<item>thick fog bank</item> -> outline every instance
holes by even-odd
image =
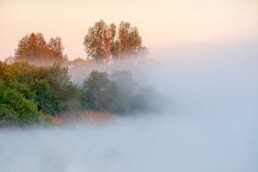
[[[184,48],[166,49],[154,55],[156,58],[155,62],[149,62],[140,67],[134,67],[132,72],[135,79],[142,84],[150,85],[163,95],[167,96],[166,108],[158,114],[144,114],[140,116],[120,119],[101,125],[80,124],[73,126],[46,128],[35,128],[20,130],[0,130],[0,171],[37,172],[83,172],[87,171],[92,172],[144,172],[170,171],[185,172],[240,172],[244,171],[253,172],[258,171],[257,161],[258,157],[258,116],[258,105],[258,80],[257,76],[258,68],[258,52],[256,47],[251,46],[244,46],[193,48]]]

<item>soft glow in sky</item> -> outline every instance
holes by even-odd
[[[130,22],[133,26],[137,26],[143,38],[143,42],[149,49],[163,47],[169,47],[178,44],[207,44],[228,43],[258,41],[258,0],[140,0],[126,0],[57,0],[53,1],[47,0],[0,0],[0,60],[14,54],[14,50],[17,46],[19,40],[28,33],[35,32],[42,32],[48,42],[50,37],[61,36],[66,52],[71,60],[78,57],[86,57],[82,44],[83,38],[87,33],[88,28],[100,19],[104,19],[108,23],[114,22],[117,26],[121,20]]]

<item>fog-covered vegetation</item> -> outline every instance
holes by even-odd
[[[57,64],[50,66],[42,66],[38,67],[28,64],[28,62],[17,62],[12,64],[8,64],[0,62],[0,116],[1,125],[23,125],[47,122],[51,121],[51,116],[62,116],[66,112],[76,112],[77,114],[83,111],[95,111],[110,112],[118,115],[133,114],[138,112],[155,110],[156,106],[150,103],[155,99],[155,94],[153,90],[139,86],[138,84],[133,81],[132,74],[128,71],[115,71],[110,75],[105,72],[100,72],[95,70],[90,73],[89,78],[85,73],[85,78],[82,84],[75,84],[71,79],[68,68]]]
[[[7,58],[4,62],[0,62],[0,126],[17,125],[21,126],[39,123],[50,123],[53,116],[57,117],[61,117],[65,115],[77,115],[86,111],[94,111],[107,112],[118,115],[133,114],[143,111],[150,111],[155,110],[157,106],[149,103],[156,98],[153,89],[142,87],[134,82],[132,74],[125,70],[109,72],[102,68],[98,70],[93,70],[92,65],[110,66],[111,63],[116,63],[130,59],[135,62],[147,52],[147,48],[142,43],[142,39],[137,28],[132,27],[130,23],[122,21],[117,30],[114,24],[107,25],[102,19],[94,24],[94,26],[89,28],[88,32],[84,38],[84,44],[87,55],[87,59],[78,58],[73,61],[69,61],[68,57],[63,53],[64,47],[60,37],[52,38],[47,42],[42,33],[31,33],[24,36],[19,42],[14,55]]]

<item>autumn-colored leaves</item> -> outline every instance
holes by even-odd
[[[18,48],[15,51],[15,61],[28,61],[33,64],[37,64],[39,63],[43,65],[45,64],[60,63],[61,63],[67,60],[66,56],[62,53],[64,48],[62,44],[61,39],[60,37],[53,38],[52,37],[48,43],[45,40],[43,34],[39,33],[35,34],[36,33],[30,33],[32,34],[28,34],[21,39],[18,44]]]
[[[110,60],[110,56],[111,54],[114,60],[118,60],[123,59],[127,57],[138,55],[141,53],[146,52],[147,48],[142,45],[142,39],[136,27],[131,27],[130,23],[122,21],[119,26],[116,32],[116,27],[113,23],[108,26],[102,19],[93,26],[89,28],[88,33],[84,39],[83,45],[85,46],[85,50],[88,55],[88,57],[92,57],[98,61],[109,62]]]
[[[122,21],[117,30],[115,24],[106,24],[103,20],[99,20],[101,21],[95,23],[94,26],[90,27],[87,34],[84,38],[83,44],[88,57],[93,59],[98,62],[110,62],[110,60],[119,60],[124,59],[128,57],[136,56],[146,52],[147,48],[142,45],[142,39],[137,28],[130,25],[130,23]],[[18,43],[18,47],[15,51],[14,61],[28,61],[32,64],[49,65],[56,63],[63,63],[68,60],[67,56],[63,54],[64,47],[60,37],[52,38],[47,42],[46,42],[42,33],[31,33],[23,37]]]

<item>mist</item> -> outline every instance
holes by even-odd
[[[258,124],[257,109],[258,95],[258,80],[257,76],[258,58],[257,44],[242,45],[182,46],[177,46],[167,49],[158,49],[150,55],[152,60],[147,60],[139,64],[114,67],[112,70],[122,69],[131,71],[135,80],[142,85],[149,85],[165,98],[164,107],[157,113],[141,114],[137,116],[123,117],[104,123],[81,123],[58,127],[34,127],[23,129],[0,129],[0,171],[38,172],[75,172],[101,172],[105,171],[110,172],[130,171],[141,172],[145,171],[152,172],[160,171],[195,172],[203,171],[208,172],[240,172],[244,171],[253,172],[258,170],[257,160],[258,156]],[[106,72],[111,69],[101,69]]]

